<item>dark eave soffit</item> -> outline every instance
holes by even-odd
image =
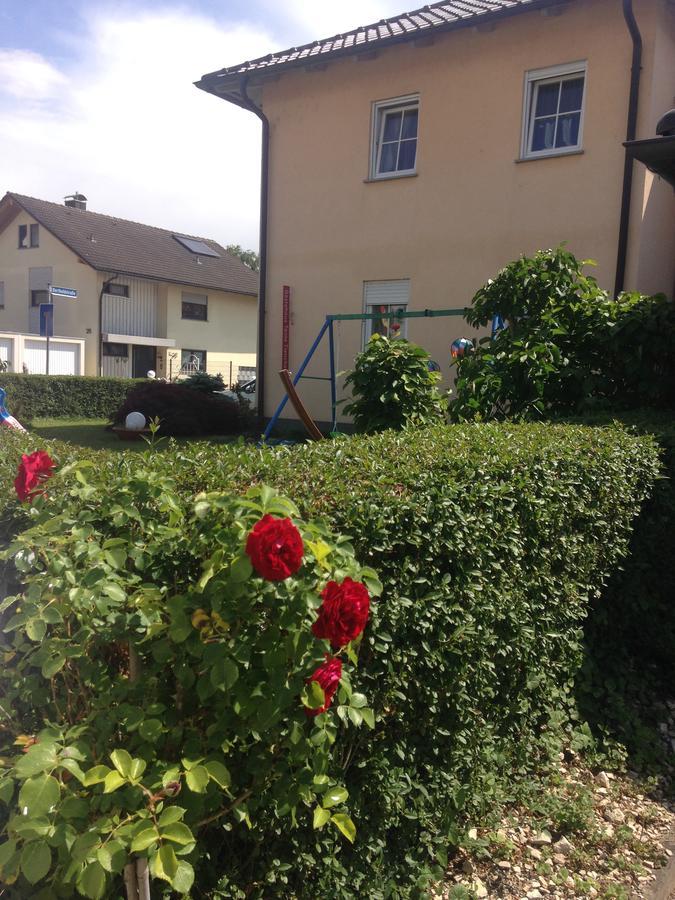
[[[664,179],[675,188],[675,135],[625,142],[624,144],[630,156],[641,162],[651,171]]]

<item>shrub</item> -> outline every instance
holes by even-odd
[[[646,405],[675,408],[675,306],[662,295],[647,297],[634,293],[624,293],[614,300],[582,271],[583,264],[562,247],[515,260],[476,293],[466,319],[475,327],[486,327],[498,313],[509,326],[493,339],[483,338],[475,352],[457,360],[456,399],[450,403],[450,414],[454,421],[511,417],[544,418],[554,415],[567,415],[594,408],[625,409]]]
[[[25,584],[24,593],[4,599],[0,610],[10,612],[5,647],[13,662],[0,673],[2,712],[0,799],[8,811],[0,851],[0,876],[11,897],[24,898],[42,886],[50,896],[79,894],[94,899],[122,894],[122,870],[136,857],[149,860],[150,872],[180,894],[188,894],[210,834],[253,829],[262,814],[289,827],[308,818],[317,832],[326,825],[353,841],[356,828],[345,807],[349,794],[336,777],[339,772],[335,710],[354,724],[375,723],[365,697],[350,683],[365,620],[332,645],[312,634],[325,586],[366,580],[372,592],[380,592],[374,573],[357,565],[350,544],[317,525],[300,521],[295,506],[269,489],[253,489],[242,500],[225,493],[202,494],[194,501],[176,494],[171,478],[142,467],[116,481],[89,463],[75,463],[49,479],[48,494],[33,499],[32,525],[8,550]]]
[[[10,410],[18,419],[17,408],[27,421],[39,417],[70,418],[108,418],[122,403],[129,389],[138,384],[138,380],[129,379],[79,376],[33,375],[10,373],[1,373],[0,384],[7,392],[7,403]]]
[[[225,389],[225,385],[221,374],[211,375],[205,372],[197,372],[180,381],[180,386],[189,388],[207,393],[211,393],[215,391],[221,391]]]
[[[354,369],[348,375],[345,383],[351,387],[354,398],[345,408],[346,413],[353,416],[356,430],[363,432],[377,432],[388,428],[399,429],[408,425],[426,425],[444,419],[443,400],[435,387],[441,378],[441,373],[429,370],[430,357],[426,350],[403,339],[392,339],[376,333],[372,336],[365,349],[356,357]]]
[[[146,382],[133,388],[113,417],[113,423],[123,425],[129,412],[140,411],[148,421],[157,417],[160,421],[160,434],[168,436],[187,436],[235,434],[241,431],[242,421],[239,404],[227,397],[211,392],[207,393],[177,384],[168,384],[160,382]]]

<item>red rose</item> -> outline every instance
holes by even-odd
[[[338,687],[342,673],[342,661],[338,658],[330,658],[327,654],[326,661],[322,665],[317,668],[308,680],[308,682],[316,681],[324,691],[324,706],[315,709],[305,708],[305,711],[308,716],[313,717],[325,712],[330,706],[334,695]]]
[[[312,627],[313,634],[318,638],[327,638],[335,650],[347,644],[362,632],[368,620],[370,599],[366,587],[348,577],[340,584],[330,580],[322,593],[323,603],[319,610],[319,615]]]
[[[35,489],[54,473],[55,464],[46,451],[39,450],[29,455],[23,454],[14,483],[16,492],[21,502],[31,499],[44,491]]]
[[[298,530],[289,518],[277,518],[267,513],[254,527],[248,537],[245,549],[256,572],[267,580],[280,582],[295,573],[301,567],[304,549],[302,538]]]

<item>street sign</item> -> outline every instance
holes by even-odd
[[[54,305],[50,303],[43,303],[39,305],[40,331],[40,337],[53,337],[53,323]]]
[[[51,285],[49,289],[52,296],[66,297],[72,299],[77,299],[78,295],[78,291],[74,289],[59,287]]]

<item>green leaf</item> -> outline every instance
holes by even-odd
[[[19,777],[24,778],[44,772],[50,771],[55,768],[58,762],[57,746],[52,743],[44,743],[40,742],[29,748],[28,752],[16,761],[15,768],[16,773]]]
[[[164,826],[180,821],[185,813],[185,809],[177,806],[169,806],[164,809],[159,816],[158,823],[161,829]]]
[[[228,658],[223,661],[223,669],[224,681],[226,688],[230,688],[237,682],[239,675],[239,671],[235,662]]]
[[[84,786],[90,786],[104,781],[105,779],[112,771],[109,767],[103,765],[99,765],[91,768],[85,773],[84,782],[83,781]]]
[[[131,781],[137,782],[145,770],[147,764],[144,759],[134,758],[132,761],[129,777]]]
[[[0,845],[0,871],[16,852],[16,842],[14,839],[10,839],[1,844]]]
[[[78,879],[77,883],[78,891],[91,900],[100,900],[105,896],[106,882],[106,877],[104,869],[100,863],[95,861],[87,864]]]
[[[121,786],[127,783],[126,779],[116,771],[112,771],[104,778],[104,794],[111,793],[118,789]]]
[[[183,823],[178,822],[167,825],[161,829],[161,838],[183,845],[186,845],[195,842],[195,838],[190,829]]]
[[[251,577],[253,570],[249,557],[245,554],[234,559],[230,568],[230,577],[234,583],[243,583]]]
[[[76,777],[83,784],[85,776],[83,771],[79,765],[74,759],[66,758],[61,758],[59,765]]]
[[[126,599],[126,593],[118,583],[108,582],[102,588],[102,593],[106,594],[108,597],[116,603],[121,604],[125,603]]]
[[[330,819],[331,815],[329,811],[318,806],[314,808],[313,821],[313,829],[321,829],[326,823]]]
[[[316,681],[311,681],[307,687],[307,692],[308,706],[313,709],[322,707],[325,703],[325,694],[319,683]]]
[[[348,713],[349,718],[355,726],[360,726],[362,719],[362,715],[360,711],[349,706]]]
[[[26,633],[30,640],[38,643],[42,642],[46,634],[47,626],[43,619],[33,618],[26,623]]]
[[[330,789],[324,794],[322,802],[325,809],[329,809],[329,808],[344,802],[348,799],[348,791],[343,787],[337,786]]]
[[[186,782],[189,789],[194,792],[199,793],[204,793],[209,780],[209,771],[205,766],[197,765],[186,773]]]
[[[124,778],[128,778],[130,774],[132,765],[132,758],[126,750],[120,749],[114,751],[109,755],[116,769]]]
[[[108,873],[118,873],[122,871],[127,860],[127,852],[125,846],[119,841],[113,839],[104,844],[102,847],[98,848],[96,855],[99,863]]]
[[[168,844],[164,844],[159,850],[151,859],[151,866],[155,877],[161,878],[167,881],[171,882],[177,873],[178,867],[178,863],[174,849]]]
[[[62,654],[57,654],[44,662],[41,669],[41,673],[44,678],[50,679],[62,669],[66,661],[66,657]]]
[[[139,733],[144,740],[151,742],[155,742],[162,733],[162,723],[159,719],[152,718],[142,721],[138,729]]]
[[[146,826],[136,834],[133,839],[130,848],[132,853],[140,852],[145,850],[154,843],[159,841],[159,837],[158,832],[154,825]]]
[[[331,821],[348,840],[353,844],[356,834],[356,828],[350,817],[342,813],[331,815]]]
[[[374,729],[375,725],[375,718],[373,710],[369,708],[363,708],[359,710],[363,720],[370,729]]]
[[[20,864],[21,872],[30,884],[34,884],[41,880],[49,871],[51,866],[51,850],[47,843],[41,839],[27,844],[22,851]]]
[[[37,816],[48,812],[60,801],[60,783],[53,777],[46,774],[28,779],[23,785],[19,794],[19,807],[22,811],[27,810],[26,815]]]
[[[187,862],[182,860],[178,862],[176,872],[174,875],[171,883],[174,890],[179,893],[186,894],[190,892],[195,878],[193,867]]]
[[[227,768],[221,763],[217,761],[211,761],[204,764],[211,779],[215,781],[221,788],[228,788],[231,783],[231,777]]]
[[[355,708],[361,708],[367,706],[367,698],[363,694],[357,693],[352,694],[350,705]]]
[[[0,780],[0,802],[7,804],[11,803],[14,793],[14,782],[10,777]]]

